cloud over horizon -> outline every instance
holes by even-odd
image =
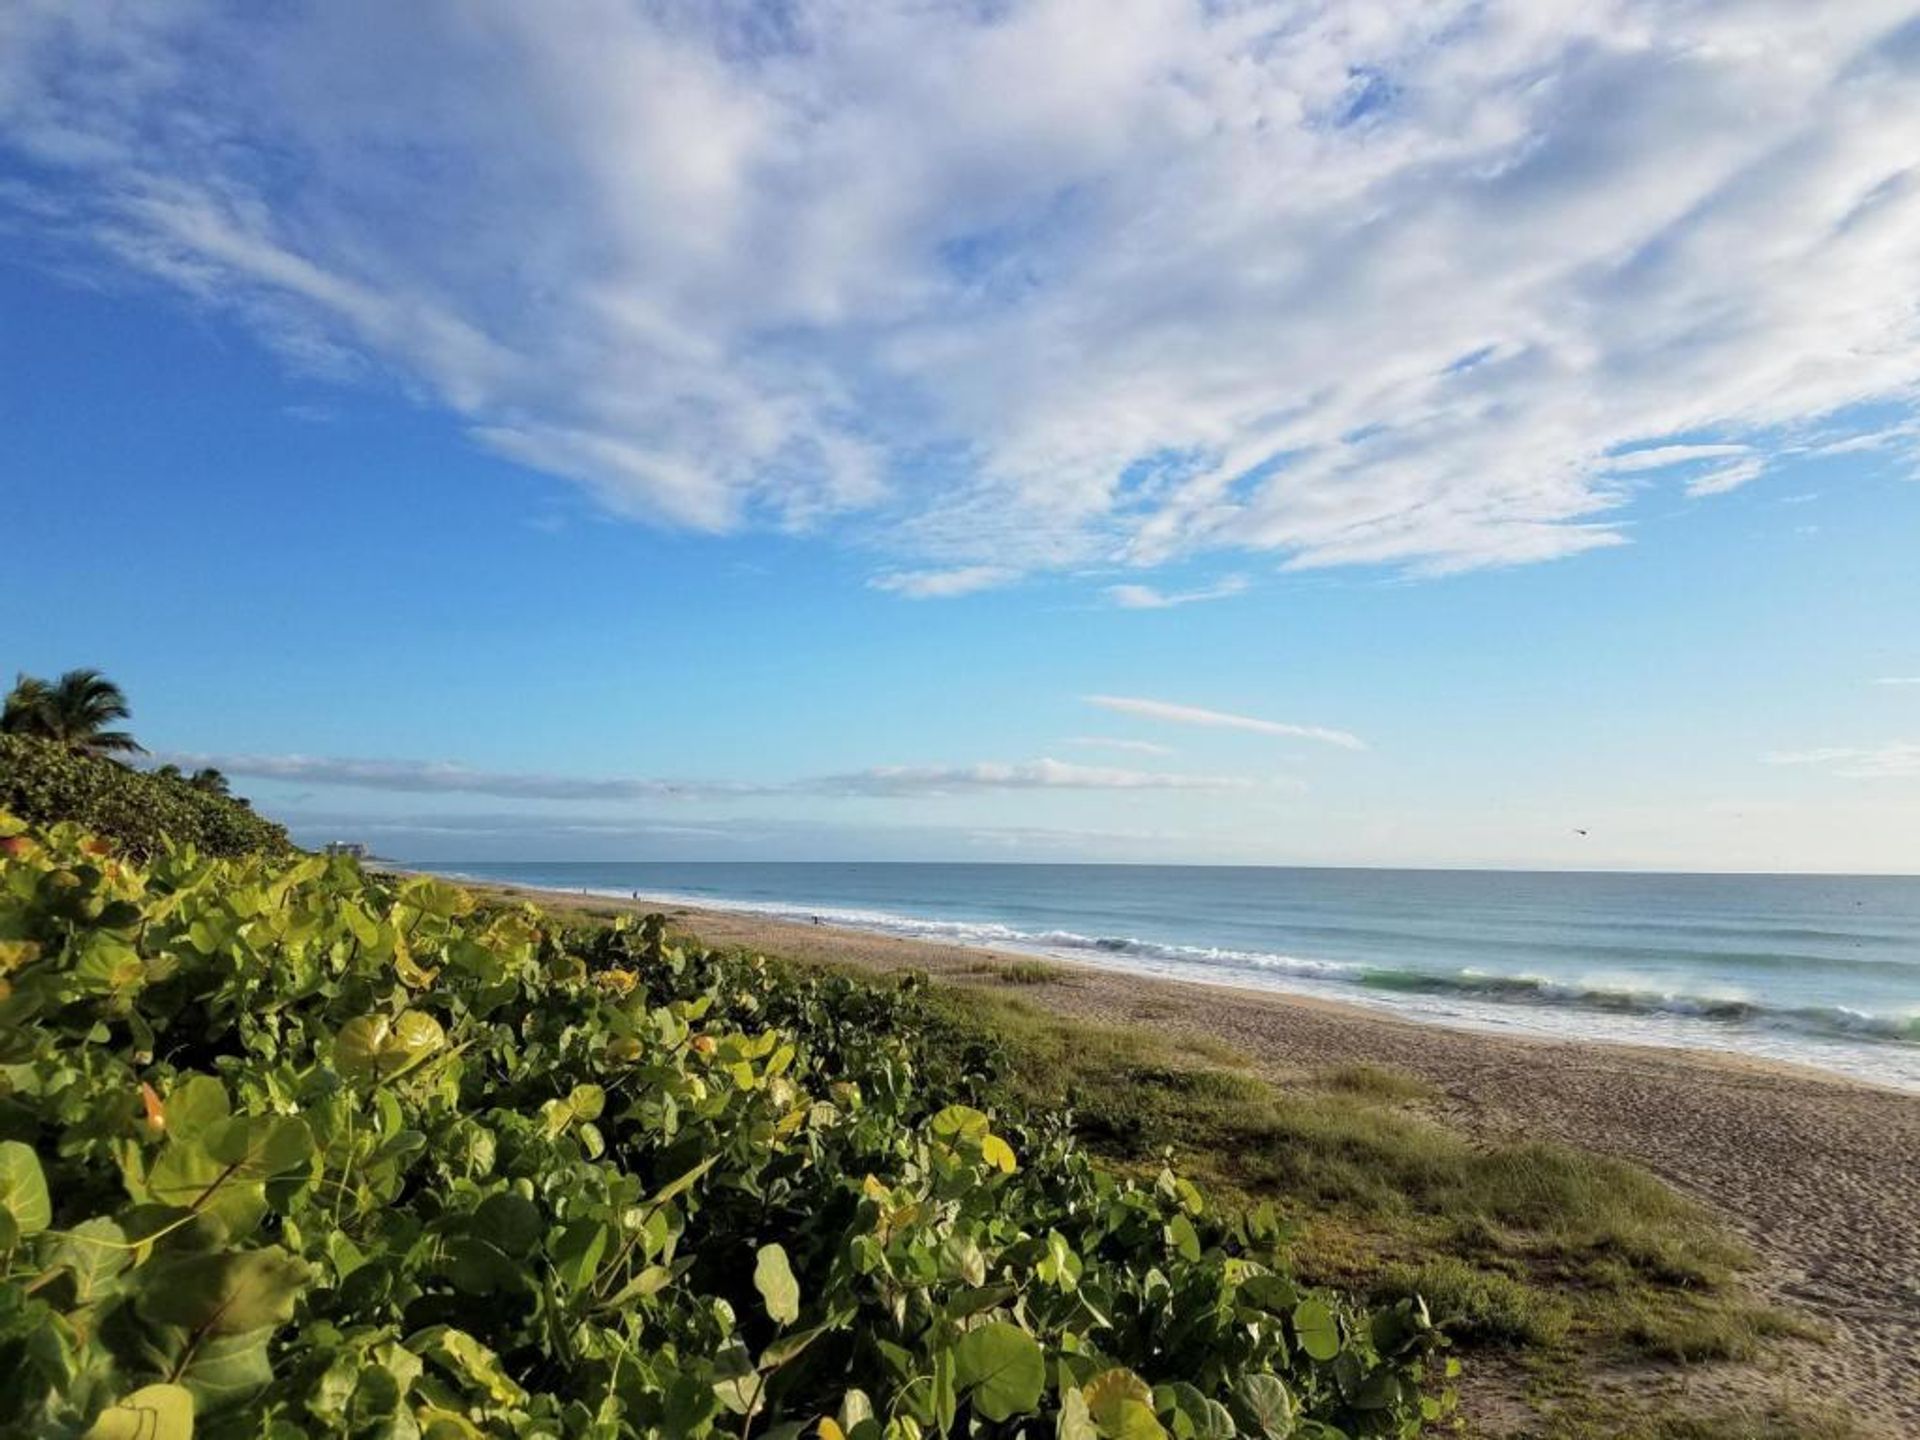
[[[301,756],[161,752],[149,757],[152,764],[172,763],[187,771],[209,766],[231,776],[401,793],[460,794],[519,800],[624,802],[705,800],[802,796],[826,798],[926,797],[1000,791],[1063,790],[1116,791],[1253,789],[1259,782],[1241,777],[1152,772],[1075,764],[1044,757],[1026,762],[982,762],[966,765],[884,766],[781,783],[759,783],[619,777],[585,777],[490,771],[444,762]]]
[[[0,219],[19,258],[94,282],[144,276],[249,329],[303,372],[417,395],[498,455],[582,486],[613,514],[714,533],[755,526],[828,531],[875,561],[877,587],[914,599],[966,594],[1033,573],[1239,551],[1298,568],[1377,563],[1434,573],[1547,560],[1624,542],[1622,508],[1649,488],[1707,499],[1758,480],[1783,448],[1853,444],[1852,406],[1911,403],[1920,384],[1920,29],[1906,0],[1675,5],[1648,0],[1389,0],[1360,12],[1283,0],[1017,0],[1007,5],[756,3],[219,7],[188,0],[86,7],[22,0],[0,24]],[[1873,441],[1910,465],[1916,436],[1893,425]],[[1172,598],[1145,584],[1118,588],[1146,606]]]

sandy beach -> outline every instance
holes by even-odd
[[[1371,1009],[1282,994],[1151,978],[1099,966],[1049,961],[1058,978],[1020,988],[1021,998],[1064,1016],[1217,1039],[1235,1048],[1262,1074],[1282,1084],[1313,1068],[1358,1061],[1393,1067],[1426,1081],[1441,1094],[1440,1117],[1475,1134],[1549,1137],[1637,1161],[1713,1209],[1750,1242],[1763,1262],[1757,1283],[1768,1295],[1832,1328],[1833,1343],[1787,1345],[1775,1359],[1780,1379],[1805,1396],[1844,1400],[1889,1435],[1920,1434],[1920,1098],[1807,1069],[1710,1052],[1510,1037],[1391,1018]],[[1029,960],[1018,955],[765,918],[754,913],[669,907],[674,923],[712,945],[738,945],[802,961],[830,962],[883,973],[914,969],[960,985],[998,985],[989,962]],[[595,909],[659,910],[660,904],[568,896]]]

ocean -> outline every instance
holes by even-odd
[[[870,863],[477,863],[433,867],[450,875],[809,919],[886,934],[1066,958],[1125,971],[1339,999],[1411,1018],[1511,1033],[1707,1048],[1794,1061],[1905,1089],[1920,1090],[1920,877],[1846,877],[1089,865]]]

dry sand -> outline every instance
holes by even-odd
[[[1782,1378],[1801,1396],[1846,1402],[1889,1435],[1920,1437],[1920,1097],[1791,1066],[1698,1051],[1507,1037],[1387,1017],[1365,1008],[1257,991],[1150,978],[1089,964],[1058,964],[1059,980],[1021,987],[1021,997],[1060,1015],[1224,1040],[1277,1080],[1308,1068],[1357,1061],[1389,1066],[1421,1078],[1441,1092],[1444,1117],[1476,1134],[1550,1137],[1639,1162],[1712,1208],[1750,1241],[1763,1261],[1762,1289],[1834,1330],[1832,1343],[1785,1347]],[[675,907],[673,921],[711,945],[738,945],[803,961],[828,961],[881,972],[915,969],[962,983],[996,983],[983,966],[1030,957],[783,921],[746,913]],[[580,903],[637,910],[662,907],[594,899]]]

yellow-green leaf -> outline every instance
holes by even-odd
[[[756,1288],[763,1298],[768,1314],[775,1322],[783,1325],[793,1323],[798,1317],[800,1309],[800,1290],[783,1247],[776,1243],[762,1246],[757,1253],[754,1280]]]
[[[174,1384],[154,1384],[135,1390],[101,1413],[83,1436],[83,1440],[192,1440],[194,1407],[191,1395],[184,1387]]]
[[[0,1142],[0,1208],[9,1215],[18,1234],[23,1236],[35,1234],[47,1228],[52,1218],[51,1200],[39,1159],[31,1147],[19,1141]]]

